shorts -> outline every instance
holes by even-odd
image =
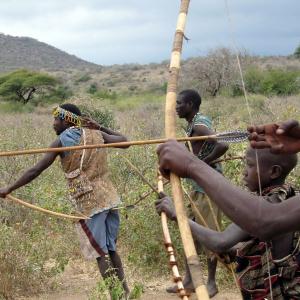
[[[76,230],[78,235],[81,248],[83,254],[86,259],[95,259],[98,257],[104,256],[108,254],[108,251],[116,251],[116,243],[119,230],[120,220],[118,210],[111,209],[100,212],[94,215],[88,220],[80,220],[76,225]]]

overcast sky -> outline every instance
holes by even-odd
[[[120,63],[140,63],[159,62],[169,58],[180,2],[180,0],[54,0],[0,0],[0,32],[11,35],[32,37],[91,62],[106,65]],[[300,43],[300,0],[228,0],[231,23],[229,23],[226,11],[225,0],[191,0],[190,9],[187,22],[186,35],[191,40],[184,45],[183,56],[187,57],[203,55],[210,49],[221,46],[231,47],[233,36],[238,47],[248,50],[250,54],[267,55],[282,55],[291,54]]]

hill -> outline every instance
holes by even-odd
[[[58,49],[52,46],[29,37],[16,37],[0,34],[0,73],[4,73],[23,68],[40,71],[45,71],[60,79],[62,83],[72,89],[74,93],[84,93],[92,87],[96,88],[98,91],[122,93],[157,92],[164,92],[166,88],[166,84],[168,77],[168,61],[157,63],[152,63],[143,65],[137,64],[129,64],[105,66],[96,65],[83,60]],[[207,56],[190,58],[182,61],[182,68],[180,75],[179,88],[195,88],[201,91],[209,91],[207,95],[213,95],[221,85],[227,86],[231,82],[235,81],[239,76],[237,73],[235,54],[229,49],[221,48],[210,51]],[[244,71],[250,65],[265,69],[277,68],[287,70],[300,70],[300,60],[292,56],[288,57],[259,57],[251,56],[246,53],[241,53],[241,60]]]
[[[3,34],[0,34],[0,73],[12,71],[23,68],[35,70],[39,70],[54,71],[70,69],[83,70],[94,70],[101,66],[90,63],[67,53],[47,44],[32,38],[26,37],[16,37]]]

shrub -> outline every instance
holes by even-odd
[[[113,113],[109,110],[104,108],[97,108],[89,106],[85,104],[80,104],[82,105],[78,105],[80,109],[84,115],[88,116],[96,121],[103,126],[108,128],[112,128],[112,129],[116,128],[116,124]]]
[[[97,84],[96,83],[92,83],[88,89],[87,92],[90,94],[94,94],[98,91]]]
[[[73,91],[67,86],[60,85],[50,93],[49,94],[42,97],[37,97],[39,98],[35,99],[34,104],[39,104],[43,102],[41,101],[48,103],[53,103],[62,102],[73,96]]]
[[[296,58],[300,59],[300,44],[295,50],[294,55]]]
[[[75,80],[75,84],[77,85],[82,82],[86,82],[90,80],[91,78],[92,77],[88,74],[83,74],[83,75],[79,77],[79,78]]]
[[[263,70],[256,67],[250,67],[246,72],[244,77],[245,81],[246,90],[250,93],[255,94],[262,94],[267,96],[282,95],[291,95],[299,93],[300,89],[300,72],[298,71],[277,69]],[[243,94],[241,85],[236,85],[232,87],[232,95],[236,96]]]
[[[117,93],[115,91],[107,90],[101,90],[96,92],[95,91],[94,96],[97,98],[102,99],[106,99],[113,100],[117,99]]]
[[[266,72],[263,80],[261,84],[261,89],[263,94],[268,95],[288,95],[297,94],[300,90],[300,72],[294,71],[286,71],[279,69],[273,69]]]

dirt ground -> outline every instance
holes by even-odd
[[[54,292],[50,292],[32,297],[17,297],[21,300],[88,300],[91,291],[99,279],[98,271],[91,264],[80,261],[81,262],[73,262],[68,265],[64,272],[56,281],[56,287]],[[181,299],[174,295],[165,292],[166,287],[171,284],[168,279],[161,277],[163,278],[156,278],[153,280],[143,282],[144,288],[144,292],[140,300],[156,300],[160,299],[169,300]],[[224,291],[224,289],[211,299],[218,300],[240,300],[242,299],[237,290]],[[197,300],[195,293],[189,298],[192,300]],[[128,276],[130,285],[131,281],[130,278],[134,276]]]

